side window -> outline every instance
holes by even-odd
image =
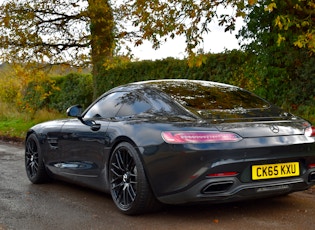
[[[95,118],[99,117],[104,118],[108,118],[115,117],[122,105],[122,101],[121,99],[125,93],[123,92],[116,92],[118,93],[113,93],[106,96],[101,99],[92,106],[87,112],[84,116],[84,118]]]
[[[142,113],[147,111],[151,109],[151,105],[143,99],[140,95],[132,93],[126,93],[122,99],[123,104],[116,116],[119,117],[130,116]]]
[[[118,117],[129,116],[139,114],[148,111],[151,107],[147,102],[143,101],[137,101],[132,104],[124,104],[121,108],[117,115]]]

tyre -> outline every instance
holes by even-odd
[[[142,214],[140,213],[155,211],[160,205],[153,194],[151,189],[148,183],[142,163],[138,154],[134,147],[130,143],[124,142],[118,145],[113,152],[110,159],[109,166],[109,173],[110,189],[112,198],[115,204],[120,211],[127,215],[131,215]]]
[[[49,179],[43,160],[43,153],[42,153],[38,139],[35,134],[31,134],[27,139],[25,145],[25,163],[26,173],[30,181],[35,184],[43,183],[48,181]]]

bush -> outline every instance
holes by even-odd
[[[72,105],[79,104],[83,106],[83,107],[87,107],[93,100],[93,84],[92,75],[86,74],[71,73],[65,76],[54,77],[55,82],[58,87],[49,98],[50,101],[47,105],[48,108],[59,110],[57,111],[63,112]]]
[[[247,55],[241,51],[234,50],[220,54],[210,54],[204,55],[203,62],[199,67],[194,66],[190,67],[187,60],[181,60],[170,58],[154,61],[150,61],[130,62],[108,68],[104,67],[96,78],[94,88],[96,91],[96,95],[100,95],[104,92],[116,86],[132,82],[159,79],[188,79],[209,80],[227,83],[238,83],[238,79],[244,79],[241,81],[246,82],[243,72],[243,68],[246,63]]]
[[[21,105],[23,109],[28,111],[34,113],[40,109],[42,109],[48,105],[50,97],[54,91],[58,90],[58,87],[55,86],[55,81],[53,80],[49,77],[45,75],[41,75],[41,77],[39,77],[35,78],[28,83],[25,90],[24,91],[21,103]]]
[[[2,102],[10,104],[16,108],[21,112],[23,111],[28,113],[32,115],[39,109],[47,105],[48,101],[47,100],[50,95],[55,88],[54,81],[47,76],[43,71],[36,70],[33,68],[27,68],[26,66],[18,65],[8,65],[5,72],[1,73],[0,82],[0,94]]]
[[[301,58],[293,59],[289,57],[285,67],[271,66],[263,66],[249,53],[237,50],[216,54],[202,54],[198,60],[198,67],[191,65],[188,60],[181,60],[169,58],[163,60],[134,62],[126,61],[114,62],[109,65],[104,66],[99,75],[94,78],[89,74],[71,73],[67,75],[51,77],[41,71],[27,70],[20,66],[11,71],[6,71],[0,78],[0,95],[3,102],[12,104],[21,110],[35,113],[38,109],[46,108],[63,112],[71,105],[80,104],[85,108],[94,100],[93,95],[99,96],[111,88],[131,82],[159,79],[190,79],[207,80],[236,85],[251,91],[284,108],[288,111],[301,115],[313,121],[314,117],[315,97],[315,67],[314,63],[315,57],[310,57],[303,53],[293,56]]]
[[[117,86],[137,81],[141,81],[157,79],[172,78],[185,78],[187,75],[188,67],[185,63],[185,61],[169,58],[164,60],[152,61],[130,62],[108,68],[104,67],[103,68],[98,76],[96,76],[96,83],[94,86],[94,90],[96,90],[96,95],[100,95],[108,90]]]

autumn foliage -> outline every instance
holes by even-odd
[[[40,108],[63,110],[71,103],[78,103],[86,105],[106,90],[121,84],[142,80],[168,78],[183,78],[209,80],[234,84],[255,92],[259,95],[289,110],[310,114],[314,114],[315,100],[315,64],[315,20],[314,16],[315,0],[230,0],[226,1],[216,0],[188,0],[184,1],[176,0],[156,1],[134,0],[109,1],[105,0],[37,0],[7,0],[0,3],[0,63],[10,63],[11,68],[0,76],[0,94],[2,102],[12,104],[20,110],[32,114]],[[121,48],[128,43],[140,46],[145,39],[151,41],[154,48],[180,35],[186,39],[187,60],[166,59],[157,61],[132,62],[125,56],[121,58]],[[235,29],[235,22],[237,17],[243,17],[245,25],[238,35],[242,46],[242,51],[229,51],[219,54],[208,54],[198,51],[202,46],[204,33],[211,33],[210,24],[215,23],[224,27],[227,32]],[[35,68],[28,63],[41,66],[45,64],[53,65],[68,64],[75,66],[90,66],[92,76],[78,73],[59,77],[49,75],[40,68]]]

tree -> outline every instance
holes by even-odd
[[[193,51],[202,40],[203,33],[209,32],[209,24],[215,17],[219,17],[219,24],[226,24],[227,29],[233,29],[234,17],[224,13],[218,16],[217,11],[218,6],[226,7],[237,4],[238,0],[220,1],[197,0],[184,1],[174,0],[164,1],[124,0],[120,1],[98,0],[5,0],[0,10],[0,43],[1,52],[0,61],[17,60],[56,63],[69,63],[77,65],[81,65],[91,60],[93,64],[97,63],[113,55],[114,48],[119,46],[118,42],[130,39],[138,46],[146,39],[152,41],[154,48],[158,48],[161,42],[179,35],[185,35],[187,43],[187,52],[193,55]]]
[[[288,30],[295,30],[294,45],[300,48],[305,48],[314,54],[315,50],[315,18],[314,14],[315,8],[315,0],[287,0],[283,1],[273,0],[268,0],[264,1],[258,0],[184,0],[168,0],[162,1],[156,0],[152,1],[138,0],[124,0],[119,7],[120,13],[124,19],[139,29],[135,41],[136,45],[142,44],[143,40],[151,40],[154,48],[158,48],[165,41],[181,35],[185,36],[186,40],[186,51],[192,57],[198,49],[198,45],[203,42],[203,34],[210,32],[209,27],[210,23],[215,22],[224,27],[226,32],[235,29],[235,22],[237,17],[246,17],[250,11],[252,7],[257,7],[264,6],[263,9],[267,12],[272,13],[276,12],[276,16],[271,27],[278,28],[278,43],[283,42],[288,39],[285,35]],[[287,5],[287,11],[279,11],[276,9],[283,4]],[[122,35],[129,34],[125,30]]]
[[[20,60],[24,62],[33,61],[40,63],[48,62],[53,64],[56,63],[63,63],[68,60],[72,60],[74,64],[81,65],[87,54],[85,50],[90,44],[90,38],[88,26],[89,17],[87,12],[82,10],[85,8],[79,4],[79,0],[74,1],[70,4],[66,1],[61,0],[51,1],[40,0],[38,1],[24,0],[10,1],[4,1],[1,8],[0,15],[1,61],[7,61]]]
[[[140,45],[145,40],[151,41],[154,48],[158,48],[164,42],[177,36],[185,36],[187,45],[186,50],[189,56],[193,57],[203,40],[203,34],[210,32],[209,25],[214,21],[225,27],[226,31],[233,30],[235,26],[235,18],[247,16],[248,8],[263,3],[257,0],[154,0],[150,1],[142,0],[121,0],[117,1],[99,0],[4,0],[0,9],[0,61],[16,60],[52,63],[68,63],[78,65],[93,63],[93,75],[97,75],[102,64],[112,60],[115,51],[125,41],[133,41],[135,45]],[[314,29],[311,29],[314,22],[312,14],[314,7],[314,0],[287,0],[290,4],[290,10],[299,10],[308,11],[308,18],[304,19],[294,20],[294,26],[301,26],[306,30],[301,35],[300,39],[296,40],[296,45],[300,47],[308,46],[312,51]],[[290,20],[283,11],[275,27],[291,28]],[[277,3],[271,0],[265,8],[271,12],[277,8]],[[284,38],[281,34],[280,40]]]
[[[295,0],[279,1],[273,0],[266,5],[265,10],[271,13],[275,11],[277,15],[273,22],[275,27],[279,30],[277,43],[279,44],[286,41],[288,38],[290,43],[292,40],[290,37],[286,36],[288,30],[293,30],[295,35],[293,40],[293,44],[297,47],[307,49],[310,53],[315,53],[315,14],[314,16],[315,8],[315,0]],[[285,12],[283,9],[285,4]]]
[[[112,9],[107,0],[39,0],[35,1],[31,0],[7,0],[2,5],[0,12],[0,61],[16,62],[25,63],[29,62],[53,64],[67,64],[79,66],[93,65],[92,75],[97,75],[105,60],[112,57],[115,44],[114,31],[114,21]]]
[[[153,44],[153,48],[159,48],[164,42],[177,36],[184,36],[186,39],[186,51],[189,56],[194,56],[198,49],[198,45],[203,42],[203,34],[210,32],[210,23],[216,20],[219,25],[224,26],[226,31],[235,29],[235,17],[241,16],[241,10],[244,6],[243,0],[183,0],[156,0],[152,1],[138,0],[124,0],[117,6],[120,20],[131,27],[121,27],[120,37],[132,38],[136,46],[142,44],[144,40],[150,40]],[[136,32],[129,30],[136,27]]]
[[[258,93],[267,98],[275,103],[284,102],[283,106],[288,106],[295,108],[303,104],[307,104],[314,105],[314,101],[315,68],[313,64],[315,61],[311,38],[308,41],[308,45],[303,46],[297,45],[302,36],[310,31],[315,29],[314,25],[309,24],[305,28],[298,24],[298,17],[302,21],[306,20],[309,16],[309,12],[308,8],[309,2],[302,0],[298,1],[268,0],[260,0],[254,5],[250,7],[247,15],[244,20],[246,24],[240,31],[238,35],[242,40],[243,47],[248,52],[253,53],[252,68],[252,78],[255,78]],[[284,17],[291,20],[291,24],[287,24],[283,21],[278,19]]]

